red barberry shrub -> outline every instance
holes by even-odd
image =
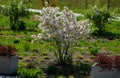
[[[103,53],[98,54],[96,57],[95,56],[93,60],[97,63],[97,65],[103,68],[110,68],[108,69],[113,68],[113,58]]]
[[[18,50],[14,47],[10,45],[5,46],[1,44],[0,45],[0,55],[3,56],[12,56],[16,55],[16,53]]]
[[[115,69],[116,67],[119,71],[120,69],[120,55],[116,55],[114,58],[114,63]]]

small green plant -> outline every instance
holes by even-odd
[[[15,41],[12,43],[16,44],[21,42],[18,40],[13,40]]]
[[[30,42],[32,41],[32,38],[28,37],[27,38],[26,36],[25,41]]]
[[[105,32],[105,24],[107,24],[109,20],[109,19],[111,16],[109,12],[106,8],[102,7],[104,8],[99,8],[96,6],[95,5],[93,12],[91,14],[89,13],[88,12],[86,16],[94,22],[94,24],[97,29],[97,34],[100,35],[104,32]]]
[[[42,72],[42,70],[40,69],[36,69],[30,68],[32,69],[21,68],[23,69],[19,69],[17,73],[18,74],[20,78],[37,78]]]
[[[93,55],[97,55],[99,51],[98,47],[93,47],[91,48],[90,49],[90,54]]]
[[[20,2],[18,1],[20,0],[11,0],[10,4],[7,8],[7,6],[4,6],[6,7],[0,6],[0,13],[9,17],[10,24],[10,28],[13,30],[15,30],[20,29],[20,30],[24,28],[25,30],[24,22],[19,20],[22,18],[20,17],[26,17],[29,13],[26,9],[26,7],[24,3],[25,3],[24,0]]]
[[[26,27],[24,22],[23,21],[19,21],[18,28],[18,30],[26,30]]]
[[[51,75],[53,75],[57,74],[57,70],[58,70],[56,66],[54,65],[49,65],[47,68],[47,73]]]
[[[30,49],[30,45],[28,43],[24,43],[24,45],[23,46],[25,51],[28,51]]]
[[[92,64],[88,62],[81,62],[80,64],[80,68],[81,72],[85,75],[89,75],[91,71]]]

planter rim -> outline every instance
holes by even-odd
[[[2,57],[17,57],[19,55],[10,56],[6,56],[0,55]]]
[[[119,69],[115,68],[104,68],[96,64],[99,64],[97,63],[96,63],[91,66],[93,67],[99,67],[103,69],[104,71],[105,69],[112,70],[116,70],[120,71]]]

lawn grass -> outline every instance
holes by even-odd
[[[32,31],[21,32],[23,31],[19,32],[14,32],[10,30],[1,30],[0,32],[1,36],[0,39],[0,43],[7,45],[8,44],[14,45],[19,51],[19,54],[22,56],[30,56],[26,54],[29,52],[34,53],[35,50],[40,50],[42,52],[51,52],[55,51],[55,48],[53,47],[51,42],[44,41],[42,40],[38,42],[40,43],[32,43],[29,41],[33,40],[29,37],[33,34],[38,34],[39,32],[39,30],[37,30],[36,29],[38,27],[36,25],[38,24],[34,23],[30,25],[34,27],[32,28],[36,28],[32,30],[36,30],[36,31]],[[120,39],[118,38],[119,39],[110,40],[107,38],[99,38],[97,39],[89,40],[83,39],[78,41],[75,52],[89,53],[90,49],[88,48],[91,47],[97,46],[99,48],[99,52],[100,51],[104,50],[110,52],[108,51],[115,53],[120,53]],[[120,33],[119,28],[120,24],[119,24],[120,22],[116,21],[112,21],[110,25],[109,23],[107,26],[108,31],[114,34],[118,34],[115,36],[119,37],[120,35],[119,35]],[[18,43],[15,43],[15,41],[18,41]],[[27,25],[29,25],[28,23]]]

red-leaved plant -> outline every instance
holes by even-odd
[[[93,60],[97,63],[97,66],[99,66],[103,68],[107,68],[112,69],[110,68],[115,68],[119,70],[120,70],[120,55],[117,55],[113,56],[115,55],[111,56],[107,55],[108,54],[101,53],[99,54],[96,56],[95,56]]]
[[[115,68],[118,68],[116,69],[120,70],[120,55],[116,55],[114,58],[114,62]]]
[[[5,46],[1,44],[0,45],[0,55],[3,56],[15,56],[17,51],[18,51],[16,48],[10,45]]]
[[[93,60],[97,63],[97,65],[103,68],[112,68],[113,66],[113,61],[112,57],[109,56],[105,54],[101,53],[99,54],[95,57],[94,58]]]

